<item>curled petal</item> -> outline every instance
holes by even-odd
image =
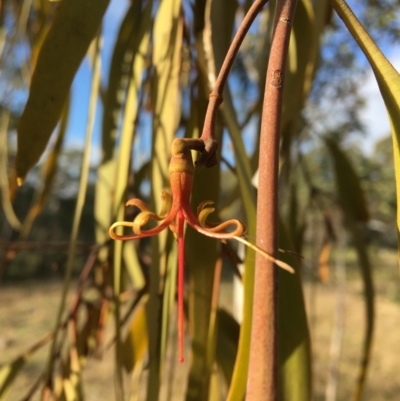
[[[236,219],[231,219],[226,221],[225,221],[217,225],[212,224],[214,225],[212,227],[208,226],[204,227],[205,230],[210,233],[221,234],[227,234],[230,236],[227,238],[232,238],[236,236],[241,236],[245,234],[246,230],[246,226],[240,221]],[[228,232],[224,231],[230,226],[234,226],[235,227],[232,231]]]
[[[161,199],[162,201],[161,211],[159,215],[160,218],[166,218],[171,209],[172,203],[172,197],[169,192],[165,191],[162,191]]]
[[[238,220],[234,219],[229,220],[216,225],[212,227],[208,224],[205,223],[205,218],[213,211],[212,208],[206,208],[202,210],[200,214],[199,219],[195,216],[192,210],[188,208],[184,208],[183,211],[188,224],[201,234],[214,238],[222,240],[231,239],[237,236],[241,236],[245,234],[246,228],[244,224]],[[236,226],[233,230],[229,232],[223,231],[230,226]],[[200,217],[202,219],[201,223],[199,221]],[[205,224],[204,227],[200,224]]]
[[[170,194],[166,191],[162,191],[162,195],[161,196],[162,202],[161,211],[159,215],[152,213],[153,215],[158,217],[162,219],[166,218],[171,209],[172,202],[172,198]],[[136,198],[132,198],[134,199],[131,199],[126,202],[126,206],[135,206],[139,208],[142,212],[149,212],[151,213],[148,207],[145,202],[144,202],[140,199]],[[146,223],[148,220],[147,218]],[[144,222],[142,225],[145,224]]]
[[[211,205],[215,203],[211,201],[204,201],[199,204],[197,211],[198,213],[198,221],[200,226],[205,229],[210,233],[223,234],[229,234],[233,236],[239,236],[243,235],[246,231],[246,227],[243,223],[236,219],[232,219],[221,223],[207,223],[206,220],[211,213],[215,211],[215,208],[206,206]],[[224,231],[230,226],[236,226],[236,228],[232,231],[228,233]]]
[[[137,215],[133,221],[133,223],[132,227],[133,231],[136,235],[140,235],[142,231],[142,226],[144,226],[149,220],[151,218],[157,221],[162,221],[165,217],[160,216],[152,212],[148,211],[143,211]]]
[[[144,203],[141,199],[135,198],[128,200],[125,205],[126,206],[134,206],[138,207],[141,211],[149,211],[149,209],[145,202]]]
[[[200,208],[199,206],[198,210],[198,220],[201,227],[206,228],[206,220],[209,215],[215,211],[215,208],[211,208],[209,207],[201,209]]]
[[[204,209],[209,205],[213,205],[215,202],[208,200],[202,202],[198,205],[197,212],[198,217]],[[213,212],[216,209],[212,209]],[[206,208],[209,209],[211,208]]]
[[[174,217],[171,213],[160,225],[154,228],[146,230],[141,230],[140,234],[128,235],[120,235],[115,233],[115,229],[119,227],[129,227],[134,229],[134,222],[128,222],[124,221],[115,223],[110,227],[109,232],[110,237],[115,240],[131,240],[143,238],[155,235],[159,233],[170,225],[173,220],[175,216]]]

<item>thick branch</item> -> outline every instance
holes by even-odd
[[[282,107],[284,76],[292,22],[297,0],[277,0],[274,31],[267,74],[263,108],[260,143],[259,172],[259,178],[257,208],[257,246],[274,255],[277,249],[278,227],[278,175],[280,124]],[[261,257],[257,253],[256,260],[255,282],[253,306],[253,318],[249,370],[249,374],[246,401],[274,401],[278,400],[277,309],[277,270],[272,262]]]

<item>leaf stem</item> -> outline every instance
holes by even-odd
[[[259,167],[259,178],[257,208],[257,224],[256,245],[274,257],[277,247],[278,221],[278,183],[280,124],[282,109],[284,75],[293,16],[297,0],[277,0],[273,35],[270,56],[267,72],[261,127]],[[277,271],[273,268],[274,262],[263,257],[257,253],[256,258],[252,329],[249,370],[246,401],[260,401],[265,400],[274,401],[278,399],[277,310]]]

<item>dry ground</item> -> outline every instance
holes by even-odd
[[[381,251],[374,254],[374,276],[377,295],[376,302],[376,330],[372,358],[364,401],[400,401],[400,288],[395,252]],[[51,329],[58,304],[61,285],[59,282],[34,282],[22,284],[3,285],[0,291],[0,364],[11,360]],[[324,285],[307,281],[305,285],[305,295],[309,313],[312,331],[314,363],[314,401],[325,401],[325,391],[328,371],[330,346],[337,299],[335,282]],[[337,400],[343,401],[351,399],[361,348],[364,325],[364,312],[362,286],[357,269],[349,263],[347,271],[347,278],[345,296],[344,331],[342,339],[337,392]],[[101,361],[91,359],[85,368],[84,378],[86,399],[90,401],[114,400],[113,379],[113,355],[110,351]],[[47,357],[47,352],[40,352],[32,358],[15,384],[7,400],[18,401],[40,372]],[[174,381],[172,388],[173,400],[182,399],[186,374],[184,365],[178,368],[179,381]],[[230,283],[223,283],[221,303],[230,308],[232,289]]]

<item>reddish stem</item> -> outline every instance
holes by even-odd
[[[274,256],[276,252],[278,231],[278,187],[280,120],[282,111],[283,83],[292,22],[297,0],[277,0],[273,36],[267,74],[262,117],[260,144],[258,196],[257,200],[257,246]],[[251,344],[246,401],[276,401],[278,397],[278,381],[277,296],[277,270],[272,262],[257,254],[256,259]]]
[[[254,20],[268,0],[255,0],[245,16],[232,42],[219,72],[214,88],[209,96],[209,103],[207,109],[203,131],[200,139],[204,141],[205,147],[205,152],[203,152],[202,157],[196,164],[203,164],[209,167],[216,163],[215,155],[218,145],[214,134],[217,111],[223,100],[222,96],[226,81],[234,60],[238,52],[242,42]]]
[[[178,332],[179,354],[179,362],[182,363],[184,362],[184,217],[183,213],[180,208],[177,214],[178,226]]]

